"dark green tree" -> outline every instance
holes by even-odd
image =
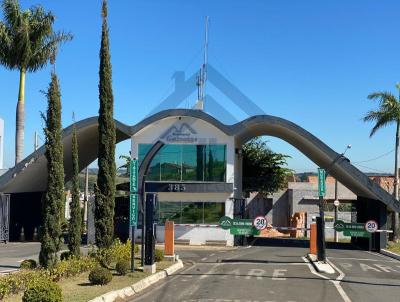
[[[54,32],[53,28],[55,17],[50,11],[45,11],[43,7],[39,5],[34,6],[26,10],[22,10],[18,0],[3,0],[1,4],[4,18],[4,21],[0,21],[0,64],[11,70],[18,70],[20,74],[19,81],[19,89],[16,115],[15,165],[23,159],[24,137],[25,111],[25,78],[27,72],[35,72],[45,67],[55,52],[60,43],[73,39],[71,35],[60,32]]]
[[[243,146],[243,191],[247,194],[250,192],[259,192],[263,194],[267,194],[272,193],[284,188],[287,184],[287,180],[288,176],[293,174],[293,171],[285,167],[287,164],[286,160],[289,156],[278,153],[276,153],[269,149],[266,142],[260,138],[254,138]]]
[[[73,167],[72,190],[72,197],[70,205],[70,210],[69,231],[69,239],[68,246],[69,250],[74,256],[79,257],[80,255],[80,250],[82,227],[82,217],[80,205],[79,172],[78,146],[77,136],[75,124],[73,128],[72,143],[72,163]]]
[[[57,261],[56,253],[60,250],[61,236],[61,216],[63,204],[65,200],[64,185],[63,150],[62,139],[61,112],[61,97],[58,80],[56,74],[52,72],[51,77],[51,82],[48,89],[47,96],[48,104],[47,115],[43,117],[46,123],[45,131],[46,139],[45,143],[48,175],[47,178],[47,191],[44,197],[42,206],[43,218],[43,224],[40,232],[41,248],[39,256],[39,262],[43,267],[52,268]]]
[[[95,205],[95,224],[96,244],[101,248],[112,246],[114,227],[115,179],[116,172],[115,157],[115,149],[116,135],[115,124],[113,116],[112,72],[110,59],[109,44],[109,34],[107,22],[107,1],[103,0],[102,7],[102,30],[100,56],[100,66],[99,75],[100,79],[99,86],[99,93],[100,105],[98,123],[99,136],[98,159],[98,163],[99,169],[98,174]]]

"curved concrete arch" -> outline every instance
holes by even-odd
[[[0,192],[9,193],[36,192],[42,192],[46,190],[47,182],[47,161],[45,157],[45,147],[44,145],[28,156],[23,160],[0,177]],[[98,140],[98,117],[91,117],[75,123],[77,134],[79,150],[79,166],[83,168],[87,166],[97,158]],[[63,130],[62,136],[62,140],[64,151],[64,165],[65,181],[72,179],[72,161],[71,148],[73,124]],[[116,143],[130,138],[130,127],[116,120]]]
[[[136,133],[155,122],[167,118],[183,116],[200,119],[216,127],[228,135],[235,136],[236,142],[239,146],[253,137],[263,135],[271,135],[282,139],[294,146],[321,167],[328,168],[339,155],[316,137],[301,127],[287,120],[277,117],[265,115],[254,116],[232,125],[226,125],[200,110],[184,109],[172,109],[159,112],[130,127],[116,120],[117,143],[129,138]],[[23,161],[0,178],[0,191],[8,193],[44,191],[46,187],[46,160],[44,154],[44,146],[30,155]],[[372,181],[362,172],[345,160],[339,160],[332,166],[330,173],[342,183],[356,194],[363,197],[380,200],[393,210],[400,211],[400,203],[378,185]],[[97,128],[97,117],[92,117],[76,123],[79,147],[80,167],[85,167],[97,158],[97,141],[98,137]],[[71,147],[72,125],[63,131],[65,179],[70,180],[72,171],[71,158]]]
[[[330,174],[356,194],[356,195],[382,201],[391,209],[400,212],[400,202],[374,182],[366,175],[350,163],[347,158],[340,157],[340,154],[336,152],[312,134],[296,124],[284,119],[278,117],[265,115],[251,117],[236,124],[231,127],[236,139],[237,144],[240,145],[252,138],[263,135],[273,136],[282,139],[298,149],[320,167],[328,169]]]

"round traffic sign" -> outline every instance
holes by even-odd
[[[377,231],[378,229],[378,224],[377,222],[373,220],[370,220],[365,223],[365,230],[370,233],[373,233]]]
[[[263,216],[257,216],[253,221],[253,225],[257,230],[261,230],[265,229],[267,225],[267,221],[265,217]]]

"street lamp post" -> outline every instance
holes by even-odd
[[[326,262],[326,256],[325,233],[325,228],[324,205],[324,199],[322,195],[320,195],[319,198],[319,208],[320,216],[317,220],[317,236],[318,256],[317,254],[318,261],[321,261]],[[333,166],[335,165],[337,161],[343,157],[347,150],[351,148],[351,145],[347,145],[343,153],[339,154],[332,162],[326,170],[325,177],[325,182],[328,175]]]

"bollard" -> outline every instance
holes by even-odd
[[[310,223],[310,254],[318,255],[317,254],[317,228],[316,223],[312,223],[311,225]]]
[[[165,220],[165,232],[164,241],[165,239],[164,256],[165,260],[175,261],[174,244],[174,222],[172,221],[167,220],[166,222]]]

